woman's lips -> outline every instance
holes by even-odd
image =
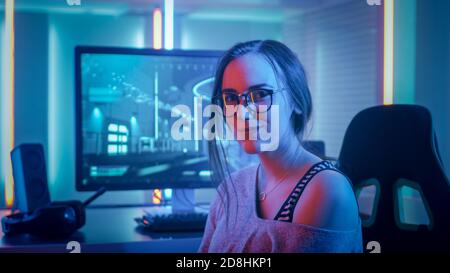
[[[245,126],[245,127],[240,129],[239,127],[237,130],[239,132],[249,132],[254,130],[258,130],[259,128],[259,126],[253,127],[249,127]]]

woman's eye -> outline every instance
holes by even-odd
[[[270,91],[268,90],[256,90],[252,92],[253,99],[256,101],[257,100],[265,99],[266,97],[270,95]]]
[[[224,96],[225,103],[226,102],[235,102],[236,100],[236,96],[232,94],[228,94]]]

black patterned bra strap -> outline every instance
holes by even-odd
[[[278,212],[274,219],[275,220],[287,222],[292,222],[295,208],[298,201],[305,188],[315,175],[320,172],[326,170],[331,170],[336,171],[341,173],[334,165],[334,164],[329,161],[321,161],[321,162],[314,164],[305,174],[299,181],[295,187]]]

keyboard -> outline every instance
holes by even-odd
[[[135,219],[139,226],[149,231],[156,232],[197,231],[203,231],[205,227],[208,214],[199,212],[189,212],[185,213],[180,213],[158,214],[146,214],[143,216]]]

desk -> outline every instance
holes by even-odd
[[[170,212],[170,207],[115,207],[113,208],[97,207],[86,209],[86,225],[69,238],[64,240],[46,241],[27,235],[5,236],[0,229],[0,252],[70,252],[66,248],[68,241],[78,241],[81,246],[81,252],[121,252],[156,253],[185,252],[196,252],[201,242],[202,232],[151,233],[138,228],[134,218],[142,216],[145,209],[153,213]],[[0,210],[0,217],[10,214],[10,210]]]

